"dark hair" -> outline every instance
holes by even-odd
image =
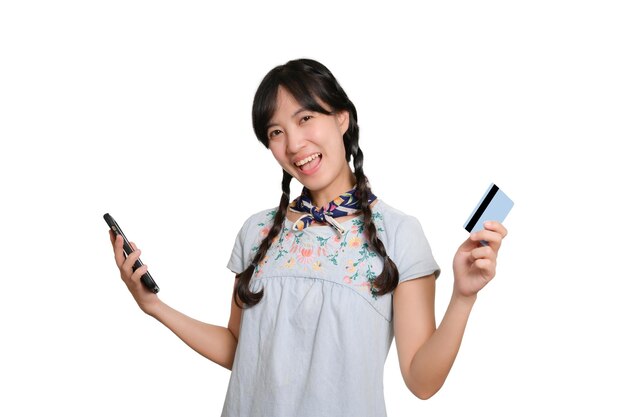
[[[343,137],[347,163],[353,158],[354,171],[356,178],[356,196],[360,203],[360,208],[363,212],[366,236],[371,245],[384,261],[383,271],[375,280],[372,294],[381,295],[394,291],[398,283],[398,273],[396,265],[387,255],[384,245],[377,235],[377,229],[372,219],[372,213],[368,201],[370,190],[367,178],[363,171],[363,153],[359,146],[359,128],[357,122],[357,112],[355,107],[330,71],[319,62],[309,59],[299,59],[290,61],[271,70],[262,81],[254,97],[252,112],[253,128],[258,139],[267,149],[269,145],[267,129],[276,109],[278,88],[282,86],[291,94],[300,105],[306,109],[327,115],[337,111],[349,111],[349,126]],[[265,256],[272,242],[282,229],[290,199],[290,184],[292,176],[283,169],[282,196],[271,229],[260,245],[250,265],[238,275],[238,282],[233,295],[235,302],[239,305],[236,296],[248,306],[252,306],[259,302],[263,295],[263,288],[257,293],[250,291],[249,284],[256,267]],[[331,111],[325,110],[320,101],[331,107]]]

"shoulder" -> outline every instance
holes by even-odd
[[[414,216],[406,213],[386,203],[385,201],[379,200],[373,207],[373,219],[382,221],[387,234],[395,235],[397,230],[402,229],[413,229],[417,228],[421,230],[421,225],[418,219]]]
[[[378,199],[376,203],[373,207],[373,211],[378,211],[386,215],[396,217],[404,217],[408,215],[402,211],[390,205],[384,200]]]
[[[387,248],[390,255],[398,257],[407,251],[415,253],[423,250],[430,252],[425,234],[420,221],[415,217],[389,205],[382,200],[373,207],[378,210],[379,215],[373,216],[377,224],[381,239]]]
[[[239,274],[249,266],[255,251],[257,248],[256,243],[262,235],[265,226],[271,223],[276,213],[276,208],[259,211],[252,214],[245,220],[238,233],[234,243],[233,248],[229,262],[227,266],[234,274]]]
[[[265,227],[270,227],[279,207],[273,207],[256,212],[249,216],[243,223],[240,230],[239,235],[244,236],[248,235],[251,233],[256,234]]]
[[[264,222],[273,220],[278,210],[278,207],[274,207],[272,208],[268,208],[257,212],[251,215],[247,218],[246,223],[250,223],[253,224],[259,222]]]
[[[378,202],[374,208],[379,206],[384,232],[381,233],[381,238],[391,258],[396,264],[399,274],[399,282],[414,278],[425,276],[434,273],[436,278],[441,271],[433,257],[431,249],[420,222],[415,216],[407,214],[383,202]]]

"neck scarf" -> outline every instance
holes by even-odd
[[[339,233],[344,235],[345,229],[334,218],[351,215],[360,211],[359,206],[359,200],[355,198],[356,186],[337,197],[327,204],[320,208],[314,206],[311,200],[309,189],[304,188],[300,196],[290,203],[289,208],[290,211],[306,213],[293,223],[293,231],[300,231],[311,225],[312,222],[327,223]],[[370,192],[368,200],[368,204],[375,200],[376,196]]]

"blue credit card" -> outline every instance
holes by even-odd
[[[484,229],[483,222],[490,220],[502,223],[512,208],[514,203],[498,186],[492,183],[489,187],[468,219],[464,224],[464,228],[471,233],[479,231]]]

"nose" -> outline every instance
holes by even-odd
[[[303,129],[294,128],[286,134],[287,144],[287,152],[291,154],[296,154],[304,147],[306,139],[304,133]]]

